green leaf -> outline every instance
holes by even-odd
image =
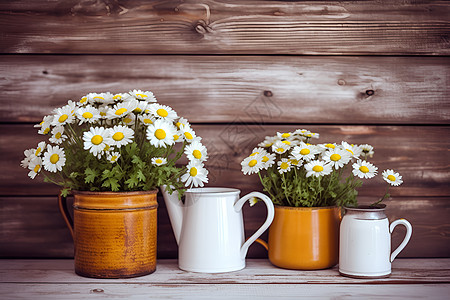
[[[90,168],[87,168],[84,173],[85,173],[85,183],[93,183],[98,175],[99,175],[97,171]]]
[[[142,170],[138,170],[137,175],[137,179],[142,182],[145,182],[146,180],[146,176],[143,174]]]
[[[112,192],[113,191],[119,191],[119,185],[117,179],[113,178],[109,178],[103,182],[102,187],[110,188]]]

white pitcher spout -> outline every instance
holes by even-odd
[[[167,186],[165,185],[160,187],[167,209],[169,217],[172,227],[177,244],[179,244],[180,236],[182,227],[184,208],[182,201],[179,200],[177,191],[174,191],[171,195],[167,190]]]

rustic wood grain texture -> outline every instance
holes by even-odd
[[[203,138],[202,142],[208,148],[209,158],[205,165],[210,170],[209,181],[209,186],[227,186],[239,188],[244,191],[261,188],[257,176],[244,176],[241,172],[241,167],[240,163],[266,135],[276,135],[277,130],[284,132],[304,127],[321,134],[321,138],[313,142],[338,142],[345,141],[356,144],[372,144],[375,149],[375,155],[370,161],[379,167],[380,172],[388,168],[393,169],[402,174],[404,182],[401,186],[389,189],[392,196],[450,196],[450,188],[448,184],[450,180],[450,158],[447,153],[450,148],[450,141],[444,137],[450,136],[450,126],[358,126],[290,125],[253,125],[238,123],[231,123],[222,125],[193,125],[194,130]],[[23,158],[23,150],[36,147],[37,143],[42,140],[48,140],[43,136],[37,134],[36,129],[31,125],[0,125],[0,159],[3,171],[0,175],[0,195],[53,195],[58,194],[59,188],[52,184],[43,183],[41,177],[31,180],[27,175],[28,171],[20,167],[20,162]],[[364,185],[360,190],[360,194],[366,196],[381,196],[384,192],[386,183],[379,176],[375,179],[365,181]]]
[[[289,270],[275,267],[266,259],[246,259],[246,268],[240,271],[214,274],[186,272],[178,268],[177,260],[171,259],[158,259],[157,269],[155,273],[149,275],[128,279],[114,279],[113,284],[145,283],[150,284],[206,284],[212,282],[216,284],[253,284],[260,285],[277,283],[296,284],[379,284],[446,283],[450,283],[450,259],[412,259],[399,258],[393,261],[391,277],[381,279],[357,279],[339,276],[338,267],[322,270]],[[33,259],[27,260],[17,260],[1,259],[2,267],[0,271],[1,283],[71,283],[87,284],[92,283],[111,283],[112,280],[86,278],[75,275],[73,269],[73,260],[69,259],[51,260],[47,259],[37,260]]]
[[[3,1],[0,6],[0,53],[79,53],[176,54],[180,53],[201,54],[329,54],[372,54],[381,55],[404,54],[449,54],[450,26],[450,7],[446,1],[354,1],[350,2],[330,1],[190,1],[88,1],[84,0],[31,2],[23,1]]]
[[[66,104],[69,99],[76,101],[89,92],[125,92],[135,88],[153,91],[160,102],[171,107],[194,123],[228,123],[233,121],[266,123],[397,124],[450,124],[450,59],[446,57],[325,57],[311,56],[301,57],[289,56],[279,57],[257,56],[195,56],[77,55],[58,56],[52,55],[2,55],[0,59],[0,120],[4,122],[39,122],[56,107]]]
[[[166,299],[170,298],[181,299],[323,299],[335,298],[356,299],[445,299],[450,290],[449,277],[449,259],[397,259],[393,264],[393,272],[390,278],[373,280],[350,279],[338,275],[337,269],[313,271],[295,271],[276,268],[265,260],[247,260],[247,267],[241,271],[218,274],[191,273],[178,270],[176,260],[160,260],[156,272],[150,275],[131,279],[106,280],[84,278],[73,274],[72,260],[3,260],[0,272],[0,296],[5,299],[81,299],[92,298],[109,299],[113,298],[130,299]]]
[[[19,257],[64,258],[73,257],[73,245],[69,231],[66,227],[58,210],[56,202],[56,196],[52,197],[0,197],[0,245],[0,257]],[[448,218],[450,214],[450,197],[403,197],[399,196],[385,202],[388,206],[386,213],[391,222],[399,218],[406,218],[413,225],[413,234],[411,240],[404,250],[400,253],[400,257],[447,257],[450,252],[450,222]],[[159,197],[158,220],[158,258],[177,258],[177,248],[165,205],[163,200]],[[260,227],[266,218],[266,207],[262,204],[258,204],[253,207],[245,204],[243,212],[247,238]],[[256,243],[250,247],[247,258],[267,258],[267,251]],[[404,238],[405,231],[403,227],[398,226],[392,236],[392,251],[396,248]],[[366,204],[371,203],[373,199],[369,197],[360,197],[360,203]],[[267,241],[267,231],[261,238]]]

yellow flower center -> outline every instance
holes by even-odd
[[[324,168],[322,166],[318,165],[315,166],[311,169],[316,172],[320,172],[323,171]]]
[[[157,114],[162,117],[166,117],[168,116],[168,112],[164,109],[161,108],[157,110]]]
[[[138,113],[142,112],[142,109],[138,107],[133,111]]]
[[[290,164],[297,165],[298,165],[299,162],[297,161],[299,160],[293,159],[288,160],[292,163]]]
[[[260,153],[258,152],[252,152],[254,153],[250,154],[250,156],[254,156]]]
[[[93,99],[104,100],[104,97],[99,96],[95,96],[94,98],[93,96]]]
[[[359,169],[360,171],[364,173],[368,173],[369,172],[369,168],[366,166],[361,166]]]
[[[129,124],[128,123],[132,122],[132,119],[128,117],[127,117],[123,120],[125,124]]]
[[[36,173],[40,170],[41,166],[40,165],[36,165],[34,169],[32,170]]]
[[[114,162],[116,161],[118,157],[115,155],[111,157],[111,161]]]
[[[263,156],[262,161],[263,163],[264,161],[264,163],[268,161],[270,159],[266,156]]]
[[[195,177],[197,174],[198,173],[197,168],[193,167],[190,169],[190,176]]]
[[[154,161],[158,164],[162,164],[163,163],[162,159],[159,158]]]
[[[55,135],[56,140],[57,139],[60,139],[62,135],[61,132],[57,132]]]
[[[348,149],[345,149],[353,155],[354,154],[352,150]]]
[[[144,98],[149,97],[147,95],[143,94],[137,94],[135,95],[141,98]]]
[[[148,118],[147,118],[143,120],[145,124],[153,124],[152,120]]]
[[[116,134],[115,132],[113,136],[112,136],[115,141],[119,141],[123,139],[124,138],[124,134],[121,132],[116,132]]]
[[[291,142],[289,141],[283,141],[281,142],[287,145],[291,145]]]
[[[305,148],[301,150],[300,153],[302,155],[308,155],[310,152],[310,150],[306,148]]]
[[[325,145],[325,147],[333,149],[335,149],[335,145],[334,145],[330,143],[329,143]]]
[[[119,116],[125,113],[126,111],[127,113],[127,109],[125,108],[121,108],[117,110],[116,110],[115,114]]]
[[[289,164],[286,162],[282,162],[280,166],[281,169],[285,170],[289,168]]]
[[[113,96],[114,101],[115,100],[119,100],[122,99],[121,95],[117,95]]]
[[[387,179],[391,181],[395,181],[396,179],[396,177],[392,175],[389,175],[388,174]]]
[[[192,134],[188,132],[185,132],[184,135],[188,140],[192,140],[193,138]]]
[[[101,117],[102,116],[106,116],[106,112],[100,112]]]
[[[50,161],[52,164],[56,164],[59,160],[59,155],[55,153],[54,155],[53,153],[50,157]]]
[[[87,102],[87,97],[83,97],[80,99],[80,103],[84,104],[85,103]]]
[[[107,151],[111,148],[110,147],[109,145],[105,145],[105,146],[104,150]]]
[[[290,137],[291,134],[289,133],[284,133],[280,136],[282,136],[282,138],[286,138]]]
[[[281,153],[285,151],[285,149],[283,148],[277,148],[276,152],[280,152]]]
[[[49,133],[50,129],[49,127],[47,128],[42,132],[45,134]]]
[[[180,136],[176,134],[173,136],[175,141],[177,141],[180,137]]]
[[[202,155],[201,151],[200,151],[196,149],[196,150],[193,151],[193,156],[197,159],[201,159]]]
[[[68,115],[66,114],[64,114],[60,116],[58,120],[61,124],[62,123],[68,119]]]
[[[180,128],[181,125],[184,125],[182,123],[178,122],[176,124],[177,128]]]
[[[35,156],[39,156],[39,155],[42,150],[40,147],[36,149]]]
[[[91,138],[91,142],[95,145],[98,145],[102,143],[103,141],[103,137],[99,135],[95,135]]]
[[[341,158],[342,157],[338,154],[332,154],[330,157],[331,160],[334,161],[339,161]]]
[[[157,139],[161,140],[165,138],[166,136],[166,132],[162,129],[157,129],[154,134]]]
[[[41,125],[42,126],[44,122],[44,121],[45,120],[41,121],[39,125]]]
[[[83,113],[83,118],[88,119],[92,118],[94,115],[90,112],[86,111],[88,112]]]
[[[264,147],[266,147],[267,148],[272,146],[274,144],[272,143],[266,143]]]
[[[257,160],[253,159],[254,160],[250,160],[250,162],[248,164],[249,167],[253,167],[257,164]]]

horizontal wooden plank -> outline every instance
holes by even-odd
[[[0,197],[0,257],[44,257],[73,257],[73,245],[69,232],[60,216],[56,202],[56,196],[52,197]],[[413,235],[407,247],[400,253],[400,257],[449,257],[450,251],[450,225],[448,217],[450,213],[450,197],[395,197],[387,202],[388,208],[386,212],[390,221],[400,218],[406,218],[413,225]],[[177,258],[177,246],[174,238],[164,202],[160,196],[158,212],[158,258]],[[259,204],[253,207],[245,204],[244,209],[245,232],[247,237],[256,231],[264,221],[266,213],[265,205]],[[267,251],[257,243],[249,248],[248,258],[267,258]],[[400,226],[394,232],[392,238],[392,249],[396,248],[403,239],[405,230]],[[370,203],[372,199],[365,197],[360,197],[360,204]],[[267,232],[263,234],[262,239],[267,240]],[[241,197],[246,193],[242,192]]]
[[[274,267],[267,259],[247,259],[246,268],[241,271],[215,274],[186,272],[179,269],[176,260],[170,259],[158,259],[156,272],[146,276],[128,279],[116,279],[112,282],[106,279],[95,279],[76,276],[73,271],[73,260],[66,259],[56,260],[41,259],[39,260],[2,260],[2,269],[0,273],[1,283],[47,283],[86,284],[90,283],[105,284],[150,284],[154,285],[163,284],[179,285],[196,283],[201,284],[208,284],[212,282],[217,285],[226,284],[249,284],[262,285],[279,283],[290,284],[375,284],[379,285],[396,284],[443,283],[450,283],[450,259],[398,259],[394,261],[390,278],[376,279],[356,279],[340,276],[336,267],[330,269],[313,271],[290,270]]]
[[[381,6],[379,1],[352,1],[348,2],[332,1],[219,1],[210,0],[200,1],[150,1],[105,2],[75,1],[57,2],[48,0],[37,3],[22,1],[3,1],[0,6],[0,53],[108,53],[147,54],[151,53],[194,54],[373,54],[381,55],[398,54],[449,54],[450,5],[444,1],[386,1]]]
[[[225,284],[217,285],[213,282],[209,284],[190,284],[178,286],[166,283],[157,285],[137,284],[92,283],[88,284],[37,284],[33,283],[21,284],[2,284],[2,290],[0,294],[6,299],[46,299],[84,299],[88,298],[103,299],[119,298],[134,299],[171,299],[190,299],[194,300],[205,299],[275,299],[327,299],[332,295],[337,298],[354,299],[361,299],[367,297],[383,299],[422,299],[439,300],[447,298],[450,284],[419,284],[407,285],[397,284],[378,286],[380,285],[348,285],[326,284],[302,285],[280,283],[267,285],[253,284]]]
[[[417,197],[450,196],[450,159],[448,153],[450,142],[447,137],[450,136],[450,126],[309,126],[304,124],[284,126],[266,125],[251,125],[239,123],[230,123],[223,125],[193,125],[194,130],[203,138],[203,142],[209,150],[209,158],[205,165],[210,171],[210,186],[232,186],[246,191],[261,189],[257,176],[244,176],[241,172],[241,167],[240,163],[266,135],[276,135],[277,131],[289,131],[305,127],[322,135],[317,142],[338,142],[345,141],[356,144],[372,144],[375,148],[375,154],[371,161],[378,167],[380,171],[388,168],[396,170],[402,174],[405,184],[390,190],[391,195]],[[44,184],[38,176],[35,180],[28,179],[26,170],[20,167],[20,162],[23,158],[23,151],[36,146],[39,141],[44,139],[32,125],[0,125],[0,160],[3,172],[0,173],[0,195],[48,195],[57,194],[59,189],[51,184]],[[385,182],[379,177],[373,180],[368,180],[360,190],[360,195],[380,197],[385,191]]]
[[[450,124],[450,102],[447,97],[450,92],[450,60],[446,57],[321,57],[211,56],[126,56],[120,55],[80,56],[28,55],[24,56],[4,55],[0,57],[0,120],[4,122],[39,122],[56,107],[64,105],[68,99],[77,100],[89,92],[125,92],[135,88],[153,91],[161,103],[171,106],[180,114],[188,118],[192,122],[227,123],[237,120],[244,122],[272,123],[373,124]]]

